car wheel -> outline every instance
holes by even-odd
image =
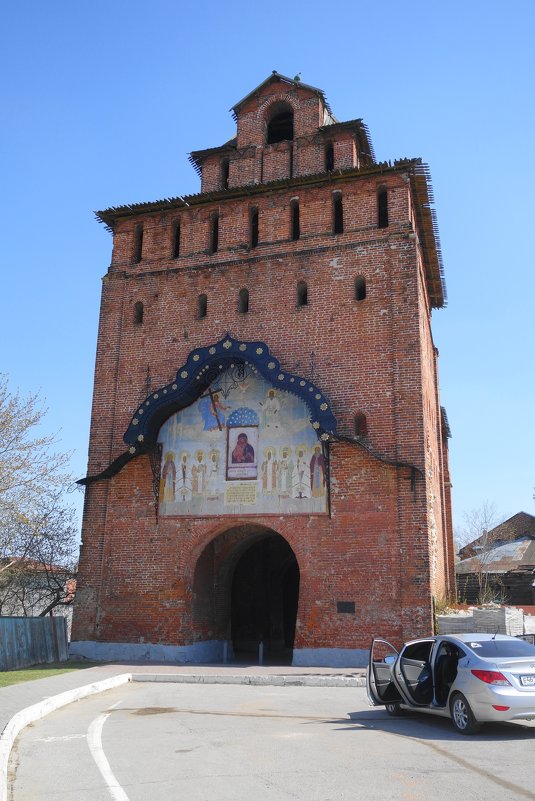
[[[400,704],[396,702],[392,703],[389,703],[384,706],[386,710],[389,715],[395,717],[401,716],[405,713],[402,709]]]
[[[468,735],[476,733],[480,728],[466,699],[461,693],[454,693],[450,701],[450,708],[451,718],[454,726],[458,732],[464,735]]]

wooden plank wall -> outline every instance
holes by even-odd
[[[68,645],[66,619],[61,616],[52,617],[0,617],[0,670],[9,670],[37,664],[64,661],[68,660]]]

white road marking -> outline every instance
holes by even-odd
[[[40,742],[49,743],[54,742],[67,741],[85,738],[87,736],[84,734],[74,734],[72,735],[54,736],[50,736],[43,738],[39,738],[35,741]]]
[[[88,729],[87,736],[88,745],[92,756],[107,786],[113,801],[130,801],[124,790],[119,784],[111,769],[110,765],[104,753],[102,742],[102,732],[104,724],[111,713],[107,712],[98,716],[90,725]],[[119,705],[115,704],[110,710]]]

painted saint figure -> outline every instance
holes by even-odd
[[[162,471],[160,486],[160,500],[163,502],[174,502],[175,498],[176,474],[176,467],[174,461],[174,452],[167,452],[165,456],[165,462]]]
[[[326,486],[325,463],[325,459],[321,451],[321,447],[316,445],[310,461],[310,483],[311,485],[312,497],[324,497]]]
[[[207,467],[206,487],[208,500],[218,500],[219,496],[218,473],[219,475],[219,459],[220,455],[218,450],[211,450],[209,454],[209,459]]]
[[[247,435],[243,432],[238,435],[235,447],[232,452],[232,463],[235,464],[254,463],[254,448],[249,444]]]
[[[192,479],[192,488],[194,496],[202,496],[205,492],[205,487],[207,467],[204,461],[204,452],[198,449],[195,453],[195,458],[196,460],[193,464],[191,469]]]
[[[191,498],[191,487],[188,481],[188,462],[190,454],[187,452],[182,452],[180,455],[180,463],[177,474],[176,491],[176,497],[178,501],[185,502]]]
[[[291,449],[289,447],[283,446],[280,452],[280,459],[278,462],[278,484],[280,497],[287,498],[291,497],[292,483],[292,477],[294,466],[290,457],[291,453]]]
[[[296,456],[296,462],[293,473],[292,494],[293,498],[310,498],[311,493],[310,480],[310,466],[306,457],[307,448],[305,446],[297,447]]]
[[[264,416],[264,423],[266,427],[273,427],[278,428],[280,423],[280,403],[277,397],[274,389],[270,389],[265,400],[259,404],[263,406]]]
[[[265,458],[261,465],[262,479],[262,490],[264,494],[271,494],[277,489],[277,471],[278,463],[273,457],[275,453],[274,448],[267,448],[265,451]]]

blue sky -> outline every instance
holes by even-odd
[[[533,141],[535,126],[532,44],[535,4],[532,0],[514,0],[507,6],[494,0],[384,1],[373,6],[356,0],[327,3],[297,1],[283,6],[259,5],[237,0],[233,4],[156,1],[22,2],[3,5],[0,65],[3,81],[2,121],[0,126],[3,289],[0,368],[23,393],[38,389],[48,401],[47,431],[60,431],[61,448],[74,451],[71,470],[78,476],[85,475],[101,279],[111,259],[111,236],[93,219],[93,209],[198,192],[199,181],[186,156],[192,150],[219,145],[235,134],[229,109],[274,70],[322,88],[338,120],[362,117],[369,127],[378,160],[420,156],[431,166],[449,299],[448,308],[434,313],[434,337],[440,352],[441,401],[447,410],[453,435],[450,446],[455,522],[488,499],[504,518],[522,510],[535,514],[533,322],[534,274],[531,236],[534,174]]]

